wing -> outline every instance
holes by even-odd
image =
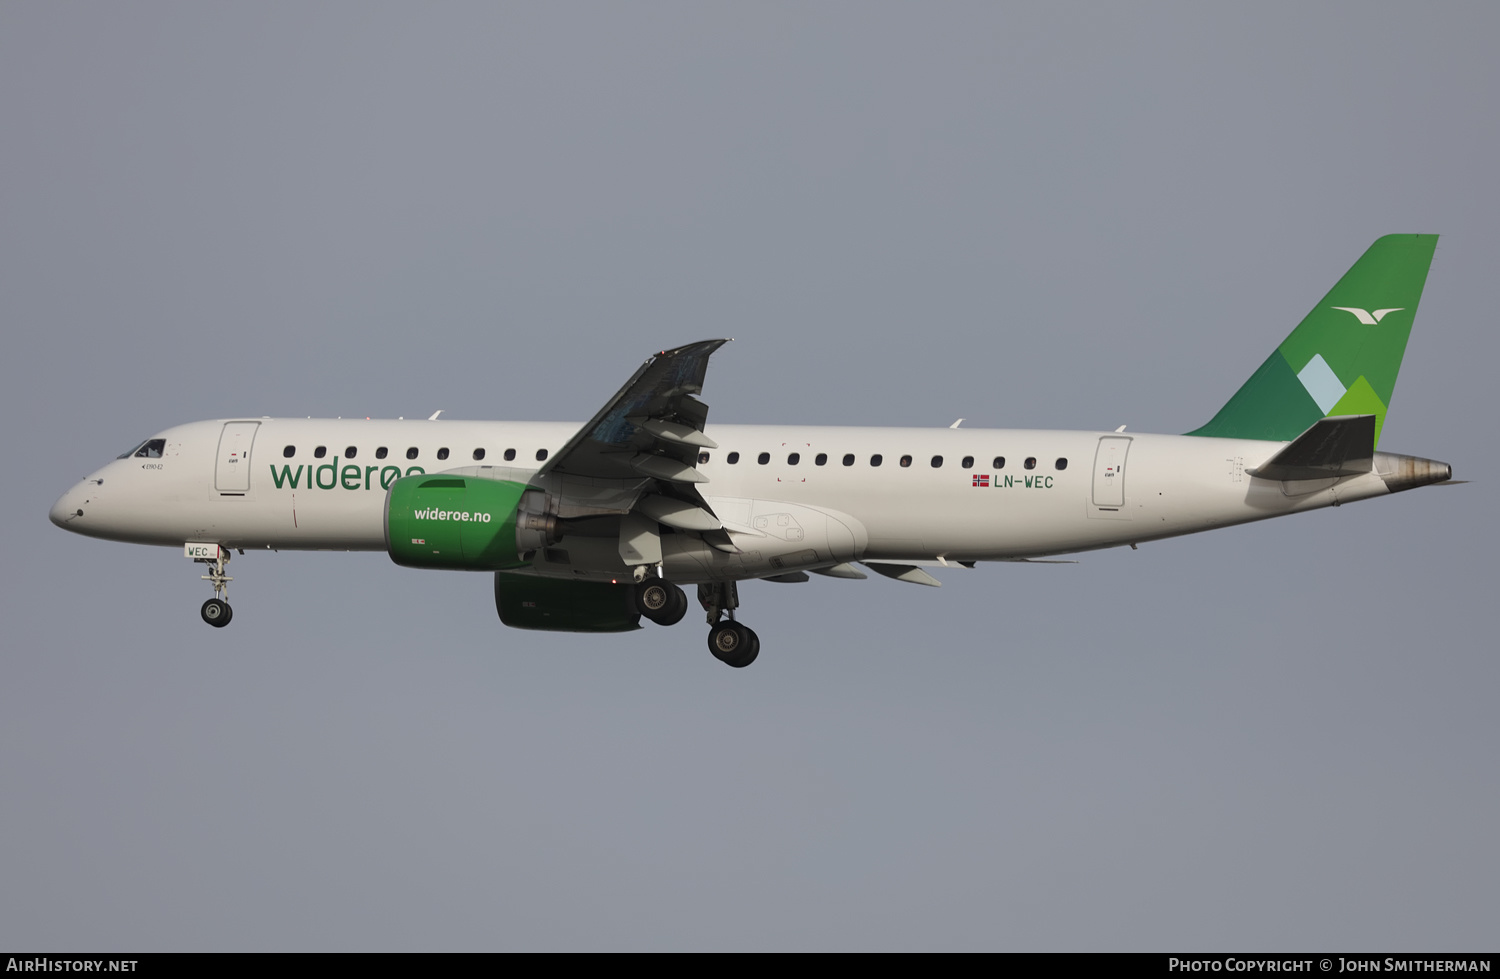
[[[611,400],[535,473],[531,483],[549,494],[548,510],[564,520],[616,514],[620,517],[619,558],[629,567],[661,563],[658,523],[695,536],[716,548],[733,553],[738,550],[695,485],[708,480],[696,469],[700,452],[718,447],[703,431],[709,408],[694,396],[701,393],[709,356],[728,340],[721,339],[698,342],[657,354],[642,365]]]
[[[706,481],[695,469],[700,450],[718,447],[703,434],[708,407],[692,396],[701,393],[710,354],[728,341],[721,339],[698,342],[660,353],[648,360],[598,413],[567,444],[546,462],[538,473],[609,479],[639,479],[643,477],[688,484]]]

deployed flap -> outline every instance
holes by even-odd
[[[868,577],[848,563],[841,563],[825,568],[814,568],[808,569],[814,573],[831,577],[854,580],[864,580]]]
[[[619,391],[562,449],[550,458],[540,470],[578,476],[638,479],[641,474],[672,482],[696,482],[702,479],[695,469],[700,448],[711,444],[702,434],[708,407],[691,396],[701,392],[709,355],[728,340],[719,339],[698,342],[660,353],[646,362]]]
[[[1372,470],[1377,420],[1373,414],[1326,417],[1316,422],[1264,464],[1247,472],[1253,476],[1265,479],[1287,481],[1322,479],[1367,473]]]
[[[920,568],[910,564],[864,562],[866,566],[882,575],[896,580],[935,587],[941,586],[941,582]]]
[[[637,501],[635,509],[665,525],[684,531],[709,531],[722,529],[722,525],[719,519],[707,510],[688,502],[658,495],[644,496]]]

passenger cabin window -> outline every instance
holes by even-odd
[[[1003,469],[1005,465],[1005,456],[996,456],[993,461],[993,469]]]
[[[851,453],[843,455],[842,465],[846,467],[854,466],[856,459],[855,455]]]
[[[699,452],[698,461],[699,464],[705,464],[709,462],[710,458],[710,453],[706,452]]]
[[[283,454],[284,458],[294,458],[296,450],[295,446],[291,445],[284,446]]]
[[[536,451],[536,461],[544,461],[548,456],[548,450],[544,448]]]
[[[1069,461],[1065,458],[1058,458],[1055,463],[1056,470],[1061,471],[1066,469]]]
[[[381,446],[376,449],[375,454],[376,459],[382,460],[388,457],[388,448],[384,446]]]
[[[904,468],[910,467],[912,463],[912,456],[908,455],[903,455],[900,459],[899,465]]]
[[[826,453],[819,453],[815,458],[815,465],[822,466],[826,464],[828,460],[828,457]]]
[[[961,468],[967,469],[972,467],[974,463],[974,456],[966,456],[962,459]]]
[[[507,448],[503,455],[505,461],[513,461],[516,456],[516,450],[513,448]]]
[[[473,450],[472,456],[475,461],[480,461],[484,459],[486,454],[486,450],[482,448],[477,448]]]
[[[436,457],[440,460],[446,460],[449,456],[449,449],[446,447],[441,447],[437,452]]]
[[[936,455],[931,458],[931,468],[940,468],[943,463],[943,457],[940,455]]]
[[[1024,461],[1024,469],[1031,470],[1035,468],[1037,461],[1035,457],[1027,457]]]
[[[787,461],[788,465],[795,466],[800,462],[800,454],[795,452],[789,454]]]
[[[726,457],[726,463],[732,465],[737,464],[741,455],[736,451],[730,451]]]
[[[417,447],[410,447],[406,452],[406,458],[409,460],[413,460],[417,459],[419,453]]]
[[[757,460],[758,464],[762,465],[769,464],[770,456],[768,452],[763,452],[758,455]]]
[[[344,455],[346,459],[352,459],[356,457],[357,449],[353,446],[348,446],[345,450]]]
[[[880,454],[873,454],[870,459],[870,465],[873,467],[879,467],[883,461],[883,456]]]
[[[327,455],[327,450],[326,446],[320,446],[315,447],[314,454],[315,458],[323,458]]]

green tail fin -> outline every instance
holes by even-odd
[[[1375,414],[1377,443],[1437,241],[1437,235],[1389,235],[1378,239],[1206,426],[1185,434],[1198,436],[1291,441],[1324,416]]]

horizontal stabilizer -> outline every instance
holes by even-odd
[[[1264,464],[1246,472],[1258,478],[1286,481],[1321,479],[1355,475],[1372,471],[1376,429],[1376,416],[1372,414],[1326,417],[1316,422]]]

